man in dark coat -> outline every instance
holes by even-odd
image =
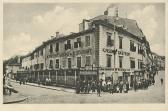
[[[97,94],[100,98],[101,88],[101,84],[102,83],[98,82],[97,87]]]

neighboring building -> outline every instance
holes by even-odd
[[[16,57],[13,57],[8,60],[4,61],[4,67],[3,65],[4,69],[3,72],[5,76],[7,76],[13,79],[14,79],[17,73],[17,70],[18,72],[21,68],[21,58],[23,57],[19,56],[14,56]]]
[[[121,18],[117,16],[114,17],[105,15],[101,15],[89,20],[84,20],[79,26],[79,32],[75,33],[65,36],[61,36],[58,32],[55,37],[45,42],[31,53],[22,58],[22,66],[27,70],[31,70],[30,77],[35,77],[35,81],[39,80],[37,79],[43,80],[47,77],[51,78],[55,83],[70,85],[75,85],[77,79],[85,79],[89,80],[93,79],[112,80],[113,82],[120,81],[127,81],[130,83],[136,80],[145,79],[149,79],[149,73],[146,73],[146,69],[143,67],[147,64],[151,65],[150,47],[142,31],[138,26],[136,21],[129,19],[125,18]]]
[[[165,68],[165,56],[161,56],[153,52],[152,51],[153,62],[155,66],[158,70],[164,70]]]

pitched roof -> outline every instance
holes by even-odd
[[[126,31],[130,32],[131,33],[136,36],[141,37],[139,38],[144,37],[145,37],[142,31],[138,26],[136,20],[129,19],[125,18],[118,17],[118,18],[115,23],[117,26],[121,26],[121,25],[125,27],[126,27]],[[98,16],[94,18],[90,19],[90,21],[99,20],[103,20],[107,19],[110,24],[114,24],[115,18],[114,16],[98,15],[100,16]]]

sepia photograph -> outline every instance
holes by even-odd
[[[109,2],[97,3],[63,3],[59,2],[49,3],[6,3],[3,3],[3,72],[2,76],[3,82],[3,104],[152,104],[154,103],[165,104],[165,58],[166,54],[165,50],[166,32],[165,26],[166,12],[166,5],[164,2],[152,3],[113,3]]]

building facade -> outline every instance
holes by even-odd
[[[148,79],[148,75],[145,71],[144,67],[150,57],[149,57],[147,52],[149,48],[146,45],[146,38],[143,34],[142,30],[138,26],[135,20],[123,18],[117,16],[113,17],[106,15],[101,15],[89,20],[83,20],[79,25],[79,32],[70,34],[71,35],[61,36],[57,31],[56,37],[52,37],[52,39],[48,40],[38,47],[31,53],[23,57],[22,62],[22,66],[25,70],[29,72],[26,76],[29,78],[34,78],[33,81],[43,81],[47,78],[51,78],[52,82],[58,84],[75,85],[76,80],[80,79],[93,80],[99,79],[106,80],[112,80],[113,82],[122,81],[127,81],[130,83],[136,80]]]

